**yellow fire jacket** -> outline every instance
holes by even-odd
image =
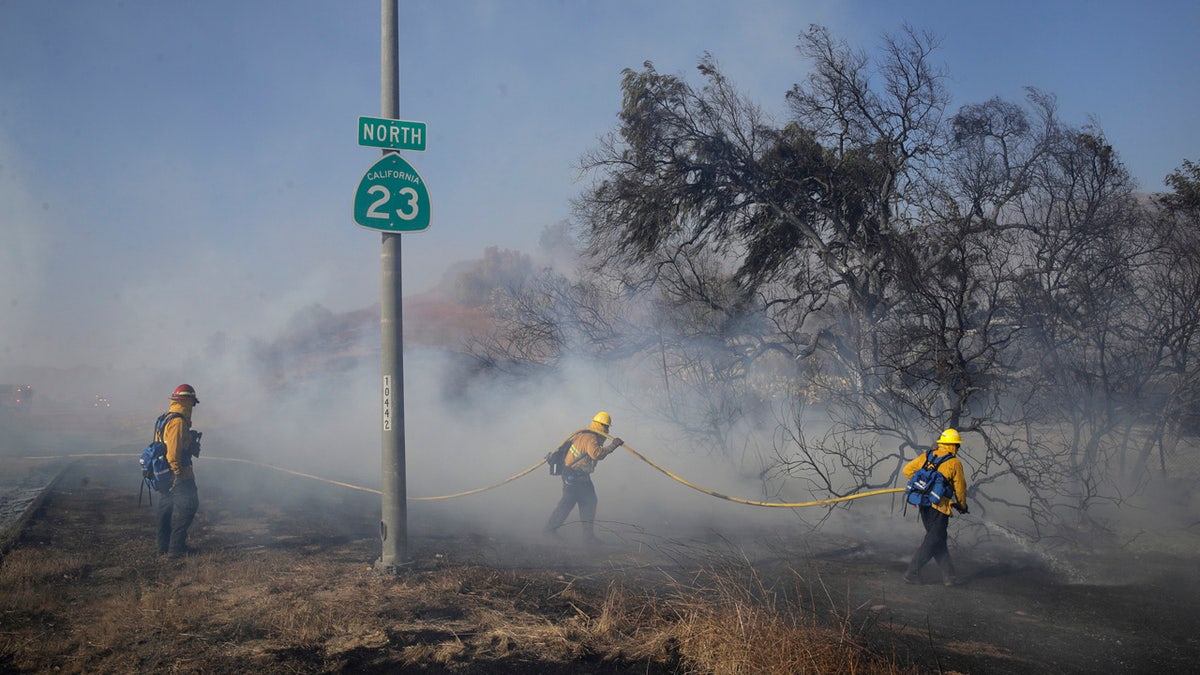
[[[952,456],[938,465],[938,471],[945,476],[954,488],[956,498],[959,505],[965,508],[967,504],[965,496],[967,488],[965,471],[961,461],[957,457],[958,445],[952,444],[940,444],[934,451],[934,457]],[[913,474],[924,466],[926,454],[923,453],[906,464],[902,470],[906,478],[911,478]],[[952,503],[949,497],[944,497],[932,507],[948,516],[952,516]]]
[[[592,473],[596,467],[596,463],[612,452],[615,448],[604,448],[604,437],[587,430],[582,430],[571,437],[569,447],[564,462],[565,466],[570,470],[585,473]]]
[[[192,406],[176,401],[172,401],[169,408],[169,412],[179,413],[182,417],[173,418],[167,422],[163,434],[163,440],[167,447],[166,457],[175,477],[176,482],[183,480],[194,479],[194,472],[192,466],[191,442],[192,438],[190,433]]]

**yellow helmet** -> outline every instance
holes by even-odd
[[[943,431],[937,442],[939,444],[946,444],[961,445],[961,438],[959,433],[956,429],[950,428]]]
[[[593,417],[592,421],[603,425],[607,427],[611,426],[611,417],[608,412],[600,411]]]

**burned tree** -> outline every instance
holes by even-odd
[[[789,117],[780,126],[738,92],[708,55],[698,65],[701,87],[647,64],[624,72],[619,127],[581,162],[594,181],[575,203],[588,263],[573,276],[536,276],[498,307],[504,338],[492,343],[523,358],[548,364],[569,351],[601,355],[636,375],[633,397],[704,442],[698,446],[729,455],[743,429],[768,427],[774,452],[762,475],[798,480],[813,493],[840,495],[893,483],[902,461],[950,425],[977,439],[968,458],[982,506],[1013,507],[1028,515],[1032,528],[1084,520],[1094,505],[1122,499],[1130,488],[1118,475],[1143,476],[1153,448],[1163,457],[1195,408],[1198,377],[1192,351],[1197,282],[1194,237],[1196,172],[1176,174],[1176,195],[1153,210],[1135,198],[1129,177],[1098,126],[1073,127],[1058,120],[1053,97],[1032,89],[1023,104],[994,99],[948,113],[942,73],[931,63],[936,40],[909,28],[888,39],[874,62],[815,26],[800,38],[800,52],[812,64],[811,74],[787,94]]]
[[[881,460],[872,440],[882,433],[909,442],[931,426],[927,409],[917,412],[887,395],[895,366],[882,361],[886,348],[880,328],[893,321],[905,275],[920,267],[911,249],[927,167],[939,154],[938,126],[946,99],[939,74],[929,63],[933,39],[910,30],[888,44],[882,65],[869,72],[867,59],[832,39],[825,29],[814,28],[803,38],[801,51],[816,62],[815,74],[788,94],[794,118],[782,128],[772,128],[759,109],[741,98],[708,57],[698,67],[707,84],[699,90],[646,64],[641,72],[625,71],[621,130],[583,164],[601,177],[579,203],[595,251],[615,246],[643,288],[652,289],[668,307],[706,307],[701,324],[671,328],[708,332],[715,344],[749,375],[760,360],[777,354],[796,364],[795,374],[808,373],[810,382],[792,382],[779,392],[792,396],[818,382],[841,444],[810,448],[808,469],[848,472],[852,479],[844,490],[865,485]],[[708,284],[680,271],[694,269],[693,260],[719,258]],[[872,74],[884,82],[879,92],[869,86]],[[717,297],[708,290],[719,285],[728,289]]]

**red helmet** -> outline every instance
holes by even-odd
[[[195,389],[190,384],[182,384],[175,388],[169,400],[178,401],[186,401],[190,400],[194,405],[198,405],[199,401],[196,395]]]

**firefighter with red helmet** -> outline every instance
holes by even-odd
[[[159,554],[174,558],[182,557],[188,554],[190,550],[187,545],[188,530],[198,509],[198,495],[192,461],[200,452],[200,432],[191,429],[193,407],[199,404],[195,389],[190,384],[181,384],[171,393],[168,413],[170,417],[164,426],[162,439],[167,446],[166,457],[174,475],[172,488],[163,495],[159,503],[157,518],[157,546]]]
[[[600,541],[594,534],[594,523],[598,501],[591,476],[598,462],[610,454],[623,444],[622,438],[613,438],[610,444],[604,445],[611,423],[611,416],[602,410],[594,416],[588,428],[580,430],[568,438],[559,448],[566,450],[561,474],[563,486],[561,499],[552,513],[545,527],[546,534],[555,534],[558,528],[562,526],[570,512],[578,505],[580,518],[583,525],[583,539],[586,544],[596,544]]]

